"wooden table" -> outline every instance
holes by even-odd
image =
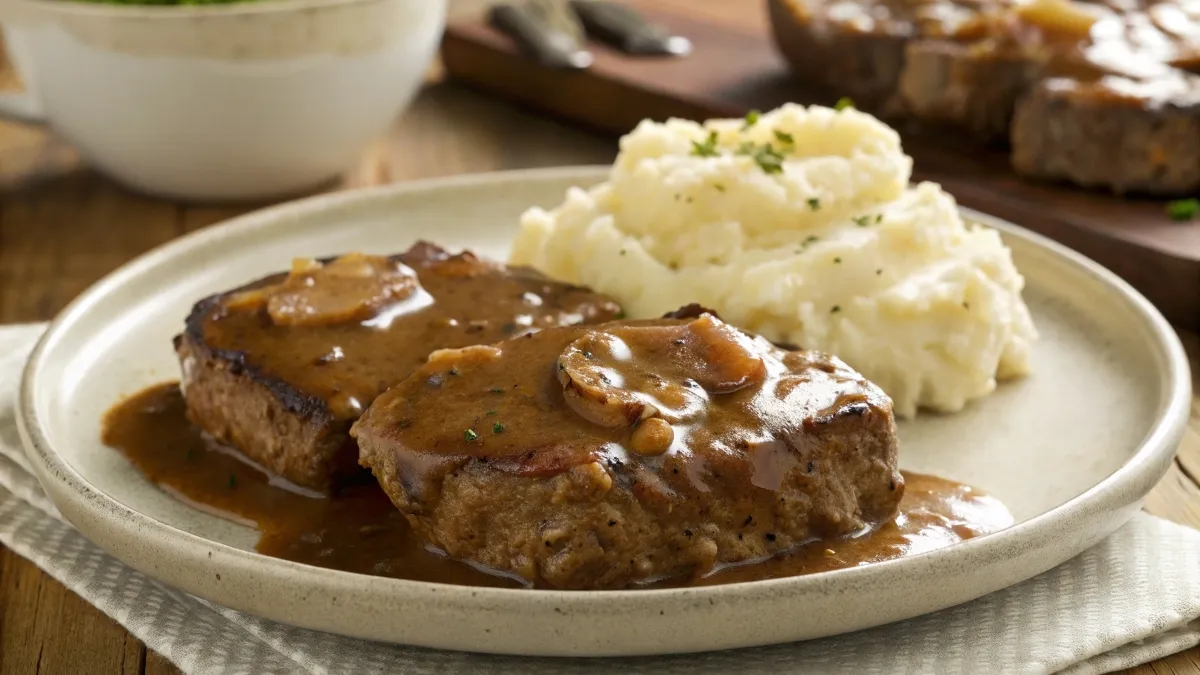
[[[165,202],[132,194],[81,165],[73,150],[39,129],[0,122],[0,323],[47,320],[88,285],[132,257],[184,233],[250,210],[258,205],[214,207]],[[616,143],[537,118],[454,87],[434,82],[426,88],[409,112],[367,154],[339,188],[470,172],[570,164],[609,163],[615,155]],[[0,673],[175,673],[176,669],[113,621],[15,554],[0,546]],[[1146,503],[1149,512],[1200,528],[1200,437],[1193,432],[1182,446],[1180,458]],[[1140,674],[1200,674],[1200,647],[1131,671]],[[1183,334],[1196,373],[1200,338]],[[1193,429],[1200,430],[1200,401],[1193,402]]]

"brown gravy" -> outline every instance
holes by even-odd
[[[276,310],[289,307],[292,277],[284,274],[273,275],[230,293],[201,301],[188,318],[187,333],[199,344],[225,355],[267,380],[277,379],[298,393],[321,401],[338,420],[355,420],[375,397],[423,364],[431,349],[493,343],[532,328],[609,320],[621,315],[617,303],[582,288],[550,280],[526,268],[507,268],[467,253],[452,255],[434,245],[419,243],[407,252],[389,259],[366,258],[372,265],[390,265],[379,280],[355,278],[344,284],[336,277],[298,286],[307,292],[324,291],[324,296],[304,300],[332,313],[353,300],[368,305],[372,300],[359,295],[380,292],[374,285],[411,283],[410,293],[365,320],[331,320],[309,324],[279,320]],[[330,262],[330,270],[341,261],[353,255]],[[278,308],[269,303],[285,299]]]
[[[412,534],[406,522],[373,480],[349,486],[329,498],[273,478],[233,451],[213,443],[186,420],[184,401],[176,383],[154,386],[123,401],[108,412],[103,425],[103,442],[121,452],[159,488],[194,506],[258,528],[262,535],[256,549],[266,555],[332,569],[380,576],[472,586],[521,587],[523,582],[483,571],[430,550]],[[907,487],[897,519],[855,537],[814,542],[768,560],[719,570],[702,578],[661,582],[655,587],[719,584],[785,577],[851,567],[925,552],[1007,527],[1013,517],[999,501],[963,484],[922,474],[905,473]]]

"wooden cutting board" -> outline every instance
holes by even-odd
[[[595,56],[594,66],[583,72],[548,70],[520,53],[512,41],[477,18],[459,20],[448,26],[441,53],[449,77],[519,104],[604,133],[625,134],[644,118],[661,120],[672,116],[697,120],[717,116],[741,116],[753,109],[766,110],[787,102],[832,104],[838,96],[804,86],[793,79],[771,40],[764,3],[741,0],[699,2],[684,0],[639,0],[630,4],[693,41],[694,52],[686,58],[632,58],[598,43],[589,45]],[[1164,200],[1123,198],[1066,186],[1025,181],[1012,173],[1005,150],[983,149],[952,137],[902,132],[905,150],[914,157],[914,180],[937,181],[962,204],[1019,224],[1060,241],[1115,271],[1146,295],[1172,322],[1190,329],[1200,329],[1200,220],[1181,223],[1168,219]]]

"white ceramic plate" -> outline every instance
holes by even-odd
[[[1034,373],[953,416],[926,416],[900,426],[902,466],[980,486],[1008,503],[1018,522],[1009,529],[938,551],[899,560],[804,577],[692,589],[604,592],[568,592],[470,588],[363,576],[297,564],[255,554],[255,532],[191,509],[160,492],[98,438],[101,415],[118,398],[178,374],[170,342],[195,299],[288,266],[291,257],[351,251],[395,252],[421,237],[502,257],[523,208],[558,203],[569,185],[601,181],[603,169],[575,168],[464,177],[324,196],[258,212],[178,240],[130,263],[91,288],[62,313],[37,347],[25,374],[20,401],[22,433],[43,485],[59,509],[88,537],[123,561],[189,593],[267,618],[341,634],[441,648],[540,655],[624,655],[709,650],[805,639],[883,624],[961,603],[1036,575],[1076,555],[1122,525],[1165,471],[1183,432],[1190,400],[1190,379],[1183,349],[1167,323],[1141,296],[1103,268],[1036,235],[973,213],[969,215],[1001,230],[1027,280],[1026,296],[1042,336],[1033,353]]]

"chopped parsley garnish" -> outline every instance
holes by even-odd
[[[820,207],[820,200],[817,198],[809,198],[807,201],[809,208],[814,211],[818,210]]]
[[[785,145],[794,145],[794,138],[792,134],[778,130],[774,130],[774,136],[779,142]]]
[[[622,310],[617,313],[614,318],[618,320],[625,319],[627,315],[625,311]]]
[[[497,410],[492,409],[492,410],[487,411],[486,415],[489,416],[494,416],[497,414]]]
[[[723,184],[717,183],[718,184],[714,184],[714,188],[718,191],[721,192],[725,192],[726,190],[725,186]]]
[[[835,264],[839,264],[842,262],[842,258],[840,257],[836,257],[832,260]]]
[[[809,235],[804,241],[802,245],[807,246],[818,241],[819,241],[819,237],[815,235]]]
[[[230,474],[228,480],[228,487],[231,489],[235,488],[237,484],[237,478],[235,474]]]
[[[882,274],[884,269],[880,268],[875,271],[875,272],[877,276],[883,275]]]
[[[504,392],[503,388],[498,387],[494,387],[490,389],[490,392],[496,394],[500,394],[504,393]]]
[[[834,305],[831,309],[831,313],[836,313],[840,312],[841,309],[839,305]]]
[[[847,97],[842,97],[835,103],[834,109],[839,111],[843,110],[847,108],[854,108],[855,106],[854,102],[851,98]]]
[[[1172,201],[1167,204],[1167,212],[1172,220],[1181,221],[1191,220],[1200,214],[1200,200],[1193,198]]]
[[[875,217],[875,223],[877,224],[881,222],[883,218],[883,214],[877,214]]]
[[[476,440],[478,438],[478,434],[471,428],[467,428],[464,432],[464,437],[467,442],[471,442]]]
[[[860,227],[865,227],[869,225],[870,221],[870,217],[865,215],[852,218],[853,222]]]
[[[619,255],[624,256],[627,254],[627,250],[625,249],[621,249],[619,253]]]
[[[777,173],[781,173],[783,170],[782,164],[785,157],[770,144],[765,144],[757,146],[751,143],[745,143],[739,149],[739,153],[751,156],[757,165],[766,173],[770,174]]]
[[[755,161],[764,172],[770,174],[783,172],[783,156],[776,152],[769,146],[765,146],[763,152],[755,155]]]
[[[499,434],[503,432],[505,427],[501,422],[497,422],[493,424],[492,430],[494,434]]]
[[[716,148],[717,138],[717,131],[710,131],[707,139],[703,142],[692,141],[692,154],[696,156],[705,157],[715,157],[719,154]]]
[[[744,125],[742,128],[743,131],[747,130],[754,126],[758,122],[761,115],[760,111],[756,110],[751,110],[746,115],[744,119]]]
[[[970,306],[968,302],[964,301],[962,304],[962,307],[969,310]]]

